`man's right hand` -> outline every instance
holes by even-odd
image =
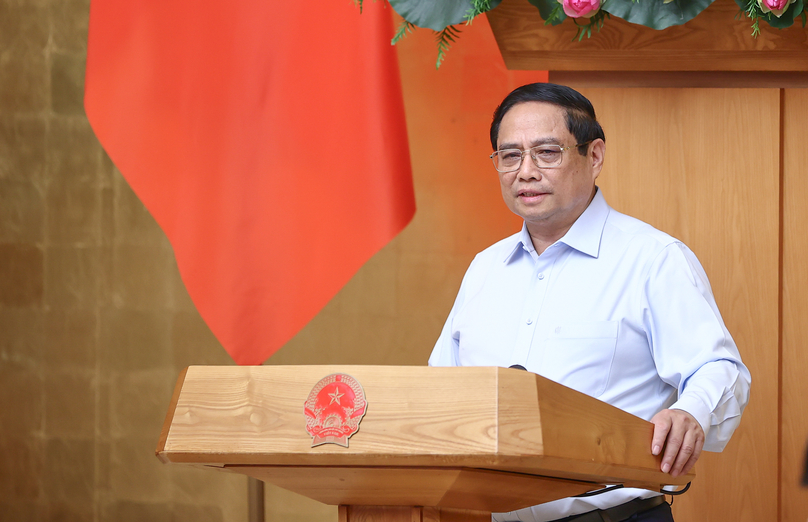
[[[661,471],[666,473],[670,472],[671,476],[676,477],[689,472],[695,464],[701,453],[705,440],[705,434],[697,420],[691,415],[683,410],[673,409],[667,409],[659,412],[650,421],[655,425],[652,443],[652,455],[658,455],[664,450],[661,466]]]

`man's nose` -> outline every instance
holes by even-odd
[[[529,180],[531,179],[542,180],[542,171],[537,167],[529,152],[523,156],[522,163],[517,172],[518,179],[523,180]]]

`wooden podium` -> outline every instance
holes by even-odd
[[[524,371],[491,367],[442,368],[377,366],[300,366],[214,367],[190,367],[180,375],[158,445],[157,456],[164,462],[242,473],[328,504],[339,505],[340,522],[379,521],[489,521],[491,512],[510,511],[601,488],[605,484],[622,484],[658,490],[662,484],[686,484],[694,474],[673,478],[659,471],[660,459],[649,453],[653,426],[646,421],[539,376]],[[332,442],[313,446],[304,410],[312,390],[328,376],[335,374],[348,375],[360,384],[367,404],[359,428],[344,447]],[[343,401],[346,408],[352,405],[342,392],[323,390],[324,404]]]

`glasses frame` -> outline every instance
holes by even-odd
[[[502,149],[493,152],[489,157],[494,164],[496,170],[500,173],[507,173],[519,171],[524,162],[524,158],[525,154],[541,147],[554,146],[558,146],[559,150],[562,154],[561,159],[557,165],[543,167],[538,165],[536,158],[531,152],[530,156],[536,168],[543,169],[550,169],[559,168],[563,162],[563,153],[568,150],[581,147],[590,144],[594,139],[586,142],[564,147],[554,144],[541,144],[524,150],[516,149]],[[521,155],[520,161],[516,168],[508,170],[500,170],[497,166],[497,161],[494,157],[502,151],[519,151]]]

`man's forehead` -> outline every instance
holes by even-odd
[[[566,122],[566,114],[562,107],[544,102],[531,102],[518,103],[508,110],[502,118],[498,134],[498,141],[503,148],[507,145],[521,146],[528,144],[532,146],[551,143],[556,144],[560,143],[570,136]]]
[[[539,111],[564,112],[564,107],[555,103],[546,101],[530,100],[525,101],[521,101],[511,106],[507,113],[515,109],[519,109],[523,111]]]

